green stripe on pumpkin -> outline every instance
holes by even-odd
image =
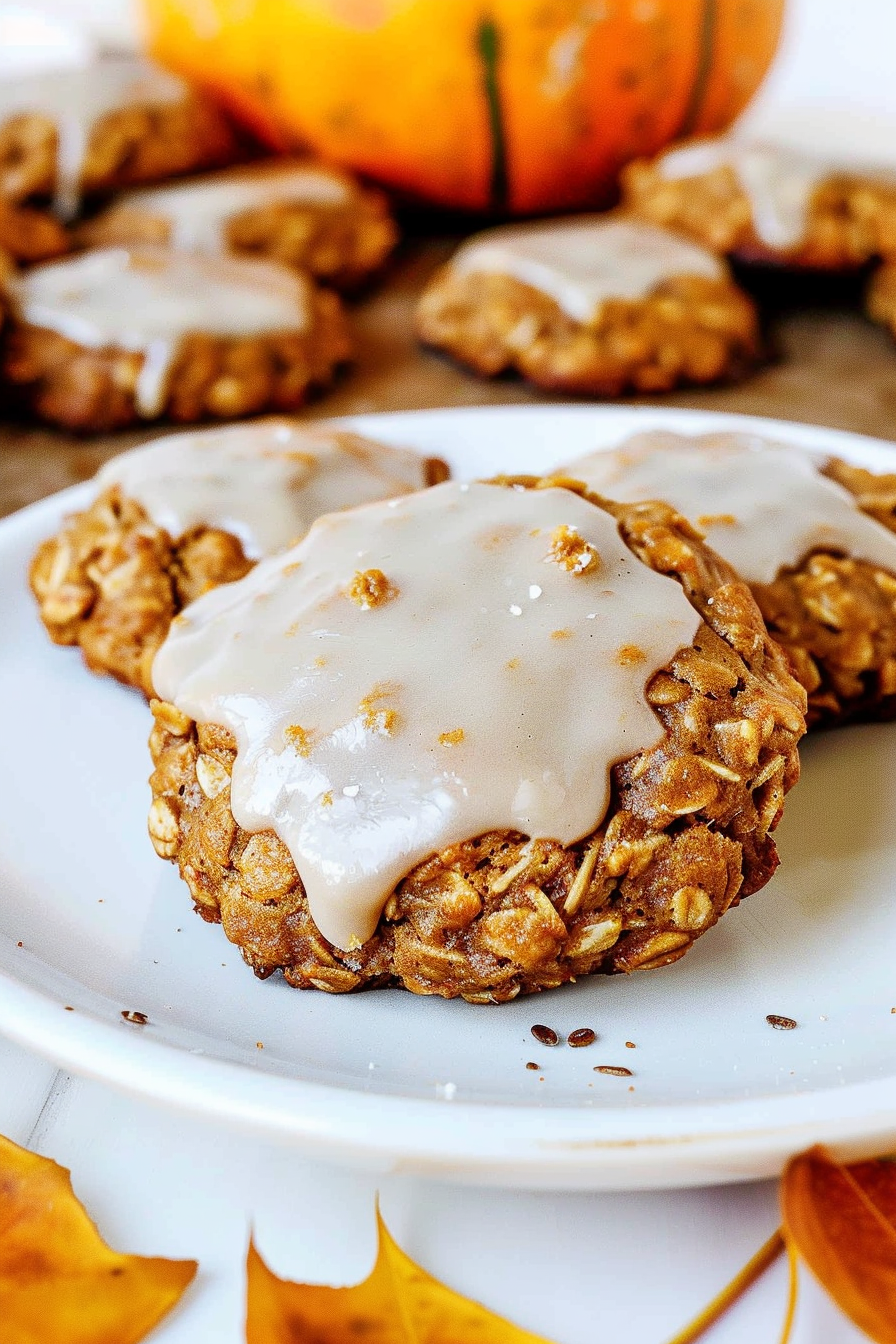
[[[495,211],[505,211],[508,203],[508,179],[507,150],[498,79],[498,67],[500,56],[500,35],[494,20],[490,18],[482,18],[476,34],[476,51],[482,67],[482,86],[486,104],[491,145],[491,167],[489,187],[489,207]]]
[[[712,70],[717,13],[717,0],[704,0],[702,19],[698,43],[697,62],[693,81],[687,103],[675,139],[685,138],[693,133],[701,114]]]

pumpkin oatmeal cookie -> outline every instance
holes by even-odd
[[[88,247],[153,243],[209,254],[224,252],[266,258],[305,271],[337,289],[352,289],[379,269],[397,240],[397,230],[382,193],[361,187],[346,173],[309,160],[273,160],[167,185],[127,193],[79,229],[78,243]]]
[[[318,289],[306,277],[271,262],[231,257],[204,257],[143,247],[105,249],[35,268],[11,284],[12,318],[0,359],[0,369],[14,404],[41,419],[81,433],[108,431],[159,418],[188,423],[209,419],[233,419],[269,411],[291,411],[305,402],[312,388],[325,386],[352,352],[344,314],[336,294]]]
[[[466,242],[448,265],[436,274],[421,298],[417,313],[417,334],[425,344],[441,349],[486,377],[513,370],[545,389],[595,396],[615,396],[627,391],[652,392],[740,377],[759,357],[758,319],[751,301],[735,286],[724,263],[710,253],[652,225],[618,218],[585,217],[575,220],[506,227],[489,231]]]
[[[110,57],[86,65],[5,79],[0,87],[0,196],[14,202],[52,199],[62,217],[73,218],[85,196],[106,194],[137,183],[163,180],[176,175],[233,162],[240,151],[233,132],[218,108],[176,76],[134,58]]]
[[[88,666],[152,695],[151,662],[177,614],[200,594],[244,576],[260,557],[284,549],[305,533],[319,514],[419,489],[445,478],[445,464],[323,425],[306,428],[282,419],[165,437],[111,459],[97,474],[97,499],[83,511],[68,517],[59,533],[42,544],[31,565],[30,581],[43,623],[55,644],[80,646]]]
[[[828,271],[852,270],[879,256],[896,256],[896,177],[826,161],[796,150],[726,137],[698,140],[680,145],[651,160],[635,161],[622,172],[623,207],[652,223],[675,230],[717,253],[733,255],[744,261]]]
[[[676,960],[734,904],[766,883],[778,863],[772,834],[797,771],[805,698],[743,582],[665,505],[621,506],[535,478],[466,486],[446,484],[385,506],[373,505],[319,521],[301,545],[231,586],[201,598],[174,628],[156,658],[150,836],[158,855],[177,863],[200,916],[221,926],[259,978],[280,970],[290,985],[336,992],[387,985],[479,1003],[499,1003],[585,975],[659,967]]]
[[[840,460],[820,457],[794,446],[771,443],[749,434],[719,434],[690,439],[664,431],[639,435],[612,452],[598,452],[568,464],[565,470],[594,489],[633,503],[662,498],[686,515],[749,585],[771,634],[783,645],[808,696],[808,724],[829,727],[849,721],[887,719],[896,716],[896,488],[896,475],[878,475]]]

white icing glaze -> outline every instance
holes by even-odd
[[[208,258],[147,247],[103,249],[34,268],[11,283],[12,298],[23,321],[50,330],[88,348],[114,347],[145,354],[135,394],[137,412],[146,419],[159,415],[164,407],[168,374],[183,337],[200,331],[229,339],[305,329],[310,319],[310,286],[303,277],[274,263],[225,256]]]
[[[133,210],[166,220],[171,226],[169,245],[187,251],[211,253],[225,250],[225,225],[233,217],[247,210],[281,204],[303,204],[328,207],[343,205],[351,199],[352,189],[348,181],[337,173],[309,163],[296,161],[264,163],[230,170],[184,182],[129,192],[118,199],[111,213]]]
[[[63,67],[84,64],[96,53],[82,26],[67,23],[59,14],[51,16],[27,5],[18,5],[4,0],[0,13],[0,77],[3,81]]]
[[[80,180],[85,156],[92,131],[101,118],[119,108],[174,103],[187,97],[187,86],[177,77],[134,57],[109,57],[93,63],[42,72],[0,82],[0,123],[22,113],[41,114],[55,122],[58,138],[56,204],[60,214],[69,219],[76,214],[80,201]]]
[[[643,697],[647,679],[695,636],[700,620],[677,583],[646,568],[626,549],[610,516],[566,490],[525,491],[449,483],[400,499],[322,518],[296,548],[192,604],[156,656],[153,673],[157,691],[199,721],[228,725],[239,744],[230,797],[235,817],[248,830],[273,828],[290,850],[306,889],[311,913],[324,936],[344,949],[369,938],[392,888],[413,866],[441,847],[502,827],[571,844],[596,828],[608,807],[610,766],[659,741],[662,729]],[[565,525],[594,547],[599,556],[576,574],[549,557],[554,530]],[[346,592],[357,572],[379,569],[394,590],[389,600],[365,609]],[[644,651],[639,662],[619,653],[626,645]]]
[[[896,573],[896,535],[861,512],[848,490],[819,473],[820,460],[800,448],[738,433],[721,433],[692,439],[662,430],[637,435],[612,452],[594,452],[567,465],[563,470],[603,495],[625,503],[657,499],[668,502],[704,532],[708,543],[750,583],[769,584],[782,569],[795,567],[814,549],[842,552]]]
[[[101,490],[117,484],[126,496],[140,503],[154,522],[175,538],[201,525],[221,528],[237,536],[250,559],[273,554],[298,540],[321,514],[410,492],[426,486],[425,459],[411,450],[388,447],[346,432],[320,426],[304,427],[285,420],[269,420],[164,437],[115,457],[102,467],[96,478]]]
[[[727,138],[694,142],[668,152],[658,160],[662,177],[670,180],[697,177],[726,166],[732,169],[750,203],[755,232],[770,248],[787,250],[798,246],[806,234],[811,201],[816,190],[836,173],[861,171],[866,176],[871,170],[832,156],[780,145]]]
[[[450,264],[457,274],[487,273],[510,276],[551,297],[569,317],[586,324],[598,319],[602,305],[609,299],[644,299],[659,283],[681,275],[701,276],[718,281],[727,274],[719,258],[670,232],[642,222],[589,216],[560,221],[500,227],[475,236],[462,245]]]

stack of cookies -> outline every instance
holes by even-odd
[[[6,78],[0,91],[0,248],[4,327],[0,371],[8,402],[18,410],[78,432],[101,432],[161,418],[184,423],[295,409],[351,357],[352,344],[339,292],[356,288],[381,267],[397,238],[385,199],[344,173],[304,159],[243,163],[249,146],[218,107],[179,79],[136,59],[107,57],[52,73]]]
[[[81,433],[108,431],[159,418],[182,423],[294,410],[351,358],[352,344],[342,298],[380,270],[398,238],[386,197],[335,168],[306,159],[246,160],[252,150],[219,107],[176,77],[135,59],[108,57],[43,76],[7,77],[0,93],[0,319],[5,318],[0,373],[7,399],[19,411]],[[621,206],[614,212],[491,229],[467,239],[429,281],[417,309],[419,340],[484,377],[513,372],[548,391],[604,398],[741,379],[763,358],[760,316],[746,289],[752,266],[841,274],[876,266],[866,301],[869,314],[896,332],[896,171],[865,169],[734,135],[685,143],[623,171]]]

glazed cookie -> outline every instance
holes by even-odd
[[[311,161],[279,160],[236,168],[193,180],[129,192],[79,230],[79,242],[89,247],[150,242],[208,254],[225,252],[264,257],[301,269],[337,288],[353,288],[380,267],[397,240],[397,230],[382,193],[362,188],[347,174]]]
[[[626,391],[659,392],[683,383],[706,383],[739,375],[759,357],[758,321],[752,303],[733,283],[723,262],[707,251],[648,223],[599,216],[495,229],[468,240],[428,285],[417,310],[419,339],[448,353],[487,377],[512,369],[545,389],[612,397]]]
[[[91,63],[27,76],[5,78],[0,86],[0,195],[14,202],[53,198],[59,213],[67,219],[76,214],[83,196],[111,192],[136,183],[163,180],[171,176],[234,161],[239,150],[232,131],[218,109],[179,78],[135,58],[108,58]]]
[[[826,460],[794,446],[772,443],[751,435],[728,433],[690,439],[664,431],[639,435],[612,452],[598,452],[568,464],[563,472],[595,489],[631,503],[659,499],[669,502],[704,532],[707,542],[747,580],[771,634],[785,647],[808,694],[808,723],[828,726],[851,720],[891,718],[896,708],[896,476],[878,476],[839,460]]]
[[[655,224],[675,229],[718,253],[732,254],[743,260],[822,270],[850,270],[880,255],[896,255],[896,173],[888,175],[846,166],[784,147],[720,137],[686,143],[651,160],[634,161],[622,173],[624,207]]]
[[[0,366],[15,401],[39,418],[79,432],[106,431],[161,417],[182,422],[243,417],[268,410],[289,411],[303,404],[312,388],[326,385],[352,350],[343,312],[336,294],[315,288],[310,280],[276,263],[242,258],[187,255],[148,247],[105,249],[35,268],[12,283],[13,315]]]
[[[213,587],[243,577],[260,557],[281,551],[301,537],[320,514],[413,491],[445,478],[444,463],[326,426],[302,427],[287,421],[271,420],[162,438],[112,459],[97,473],[97,498],[87,509],[68,518],[59,533],[42,544],[31,566],[30,580],[43,623],[55,644],[80,645],[88,667],[153,694],[150,674],[153,657],[182,607]]]
[[[452,484],[319,520],[299,546],[191,606],[156,656],[150,836],[159,855],[176,861],[202,918],[218,922],[261,978],[279,969],[291,985],[337,992],[396,983],[416,993],[499,1003],[588,974],[661,966],[675,960],[733,904],[768,881],[778,861],[771,833],[796,775],[805,698],[744,585],[667,506],[621,507],[531,478],[484,484]]]

